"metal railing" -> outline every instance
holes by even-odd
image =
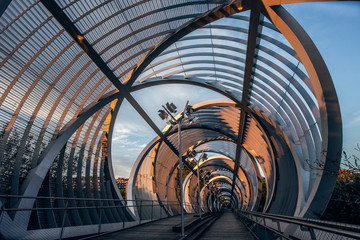
[[[53,224],[44,227],[39,224],[39,226],[29,230],[40,230],[53,228],[58,230],[58,235],[55,237],[61,240],[64,236],[64,230],[68,227],[91,225],[97,225],[97,231],[90,234],[99,234],[106,231],[101,228],[110,223],[123,224],[118,226],[119,230],[127,227],[126,223],[132,222],[131,226],[172,216],[179,215],[180,211],[180,205],[178,201],[166,201],[162,202],[150,200],[129,200],[111,199],[89,198],[48,197],[31,197],[16,195],[0,195],[0,228],[6,214],[12,218],[19,212],[26,212],[33,215],[36,214],[39,223],[42,215],[53,215],[54,219]],[[19,199],[33,199],[36,204],[31,208],[16,208]],[[90,216],[91,219],[87,219],[87,224],[84,220],[84,210],[86,216]],[[191,205],[188,203],[184,203],[184,206]],[[78,236],[84,235],[80,231]],[[79,218],[73,217],[77,214]],[[43,207],[44,204],[48,206]],[[111,217],[107,215],[112,215]]]
[[[307,239],[311,240],[322,239],[360,239],[360,226],[349,224],[325,221],[280,215],[246,211],[235,210],[240,219],[258,239]]]

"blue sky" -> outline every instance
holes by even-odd
[[[360,82],[358,70],[360,66],[359,56],[360,52],[360,2],[316,2],[314,3],[306,3],[283,5],[287,10],[295,17],[308,33],[321,53],[328,67],[337,91],[342,114],[343,126],[343,142],[344,150],[351,154],[355,153],[354,149],[360,142]],[[152,130],[128,103],[124,102],[120,110],[115,127],[112,147],[115,176],[128,177],[132,166],[141,150],[150,140],[156,136]],[[156,87],[136,92],[133,95],[161,130],[166,124],[157,115],[157,111],[166,101],[174,102],[179,109],[183,107],[187,98],[192,104],[211,99],[223,98],[222,96],[213,92],[197,87],[181,85],[173,85],[171,90],[165,86]]]

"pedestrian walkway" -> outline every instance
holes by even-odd
[[[200,239],[205,240],[213,240],[217,239],[229,240],[233,239],[248,240],[252,240],[254,239],[250,232],[247,229],[237,218],[235,214],[229,210],[225,210],[225,211],[219,219],[208,228],[205,232],[200,238]]]
[[[180,216],[175,216],[144,224],[127,229],[107,234],[92,238],[93,239],[105,240],[116,239],[160,239],[181,239],[181,234],[173,231],[173,226],[174,226],[180,223]],[[243,224],[237,219],[235,214],[229,210],[226,210],[219,219],[214,222],[210,227],[206,229],[199,239],[221,239],[225,240],[230,239],[252,240],[254,239],[251,234]],[[194,214],[184,214],[185,225],[186,224],[194,220]],[[185,232],[186,235],[190,233]]]
[[[93,238],[94,239],[108,240],[117,239],[140,239],[144,240],[149,239],[155,240],[153,239],[162,239],[166,240],[171,239],[177,239],[181,238],[181,233],[173,232],[172,227],[180,223],[180,216],[171,217],[162,219],[157,221],[147,223],[142,225],[127,229],[97,237]],[[193,218],[194,214],[185,214],[184,219],[185,223],[191,221]]]

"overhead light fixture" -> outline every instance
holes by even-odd
[[[163,120],[167,119],[165,120],[168,120],[168,114],[163,110],[158,110],[159,114],[158,114],[161,119]]]
[[[84,38],[82,35],[77,35],[77,39],[81,42],[85,39]]]
[[[187,152],[187,157],[190,158],[194,158],[196,155],[197,154],[195,150],[194,149]]]
[[[185,113],[187,116],[190,116],[194,111],[193,107],[190,105],[189,104],[186,108]]]
[[[177,109],[176,111],[177,107],[172,103],[169,104],[167,101],[166,106],[166,108],[172,113],[176,113]]]

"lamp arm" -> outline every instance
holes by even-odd
[[[176,120],[170,112],[171,111],[167,111],[169,110],[163,105],[162,106],[163,108],[172,119],[172,120],[176,122]]]
[[[186,111],[189,101],[188,99],[185,105],[184,110],[181,112],[184,113]]]

